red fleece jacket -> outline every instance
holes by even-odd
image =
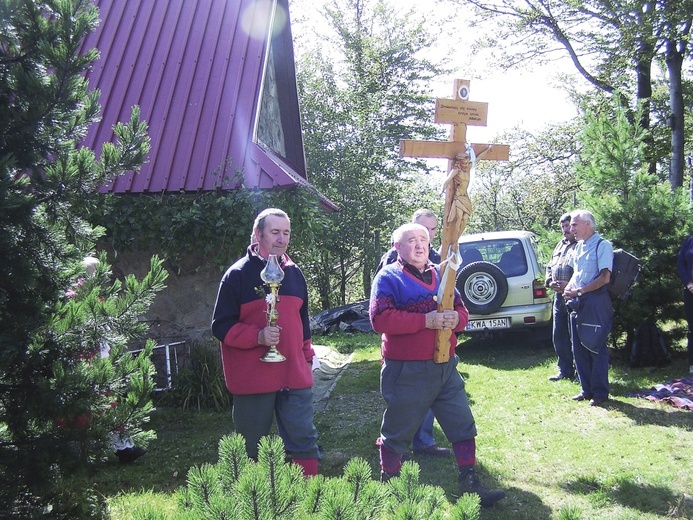
[[[212,332],[221,342],[221,351],[226,385],[230,392],[238,395],[274,392],[285,388],[294,389],[311,388],[313,383],[311,365],[313,354],[308,314],[308,299],[306,282],[299,268],[285,254],[282,260],[285,276],[279,289],[279,299],[277,303],[278,319],[277,325],[281,328],[280,339],[277,349],[286,357],[286,362],[268,363],[259,360],[269,348],[258,344],[258,332],[267,325],[265,296],[267,291],[259,276],[266,263],[249,250],[248,254],[229,268],[220,282],[212,323]]]

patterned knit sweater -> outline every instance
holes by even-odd
[[[438,293],[439,275],[438,269],[429,264],[428,268],[432,270],[432,282],[428,284],[419,279],[399,261],[386,266],[377,274],[373,282],[369,310],[371,323],[375,331],[382,333],[382,356],[387,359],[408,361],[415,360],[430,360],[434,358],[436,330],[425,327],[427,313],[437,309],[437,304],[434,298]],[[455,291],[454,307],[460,318],[455,331],[462,331],[468,322],[469,314],[460,297],[459,293]],[[453,333],[450,338],[450,356],[454,355],[457,337]]]

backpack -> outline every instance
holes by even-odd
[[[613,263],[608,290],[612,301],[619,300],[626,300],[630,295],[633,286],[641,270],[641,265],[639,259],[630,253],[620,248],[613,250]],[[600,239],[597,245],[597,252],[599,245],[603,239]]]
[[[655,324],[651,323],[644,323],[636,329],[631,349],[630,362],[630,367],[661,367],[671,362],[671,355],[665,343],[663,334]]]

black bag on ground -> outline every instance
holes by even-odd
[[[663,334],[655,324],[651,323],[645,323],[636,329],[631,350],[630,363],[630,367],[661,367],[671,362],[671,355],[665,343]]]

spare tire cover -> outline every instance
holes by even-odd
[[[498,310],[507,297],[508,289],[507,279],[501,269],[489,262],[480,261],[471,263],[459,270],[456,281],[456,286],[461,295],[462,299],[470,313],[485,315],[490,314]]]

